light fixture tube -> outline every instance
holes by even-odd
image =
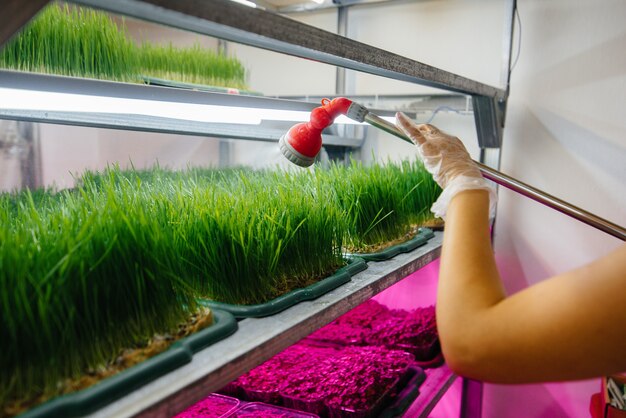
[[[304,122],[309,120],[311,112],[261,108],[211,105],[112,97],[66,93],[5,88],[0,88],[0,107],[13,110],[23,110],[82,113],[139,115],[209,123],[213,123],[257,125],[264,121]],[[335,124],[363,124],[341,115],[336,119]],[[395,117],[382,117],[390,122],[395,123]]]

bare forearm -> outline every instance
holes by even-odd
[[[464,376],[498,383],[524,383],[588,378],[623,371],[626,366],[626,334],[618,324],[626,322],[626,308],[623,290],[626,267],[626,246],[587,266],[546,279],[507,298],[505,296],[492,251],[487,213],[488,197],[484,191],[467,191],[459,194],[451,201],[444,234],[437,301],[437,321],[444,357],[453,371]]]
[[[488,215],[489,197],[487,192],[480,190],[471,190],[459,194],[451,201],[446,221],[440,269],[437,302],[437,319],[444,352],[452,361],[471,362],[469,358],[479,355],[477,344],[482,341],[480,323],[490,308],[500,302],[505,297],[499,274],[496,267],[491,244]]]

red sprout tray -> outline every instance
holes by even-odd
[[[261,403],[254,402],[246,404],[227,417],[232,418],[319,418],[317,415],[286,408],[269,405]]]
[[[305,411],[321,417],[338,418],[370,418],[374,417],[385,418],[392,418],[402,416],[419,394],[419,388],[424,381],[426,376],[422,368],[415,365],[411,365],[402,376],[396,379],[390,386],[385,388],[379,396],[373,399],[368,406],[360,408],[353,408],[340,406],[336,407],[331,407],[327,405],[323,399],[311,400],[306,400],[283,395],[282,399],[285,406],[296,410]]]
[[[294,396],[284,395],[283,393],[282,398],[283,404],[287,407],[297,410],[315,414],[319,416],[325,416],[327,408],[325,404],[324,399],[320,398],[314,399],[305,399]]]
[[[370,299],[356,307],[329,324],[319,329],[306,338],[326,343],[346,345],[366,345],[368,336],[373,333],[375,328],[379,322],[385,321],[390,317],[391,312],[386,306],[381,304],[374,300]]]
[[[410,394],[417,393],[417,386],[424,380],[418,378],[424,374],[421,369],[413,366],[414,356],[404,351],[392,350],[383,347],[361,346],[341,347],[316,344],[310,345],[305,341],[291,347],[237,379],[220,392],[225,393],[239,392],[246,401],[263,401],[276,405],[281,405],[323,417],[340,418],[367,418],[376,416],[391,403],[398,400],[398,390],[412,381],[414,390]]]
[[[396,310],[390,310],[390,314],[385,318],[380,320],[373,328],[373,332],[366,337],[367,343],[377,345],[383,345],[393,349],[399,349],[407,351],[413,354],[418,361],[428,361],[433,359],[440,353],[440,349],[435,318],[435,309],[433,305],[425,308],[418,308],[410,311]]]
[[[327,344],[384,346],[391,349],[402,350],[413,354],[420,365],[428,366],[432,362],[436,365],[440,364],[440,347],[436,327],[434,306],[419,308],[410,311],[389,309],[385,306],[373,300],[368,300],[324,327],[311,334],[307,339],[322,342]]]
[[[419,394],[419,388],[425,379],[426,375],[423,369],[413,364],[404,369],[402,375],[394,379],[393,383],[381,391],[379,396],[364,406],[358,408],[342,406],[336,407],[328,406],[328,418],[390,418],[403,416],[406,411]]]
[[[234,411],[240,406],[241,401],[238,399],[218,394],[211,394],[204,399],[191,406],[184,411],[176,415],[174,418],[222,418],[227,416]]]
[[[370,418],[377,417],[384,407],[385,403],[390,397],[392,391],[396,390],[399,384],[399,379],[397,378],[389,383],[377,382],[381,384],[377,388],[376,392],[378,393],[378,397],[363,402],[359,402],[357,406],[346,406],[327,404],[329,418]]]

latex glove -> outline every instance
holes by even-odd
[[[478,167],[472,160],[464,145],[458,138],[444,133],[434,126],[429,124],[416,124],[402,112],[396,113],[397,127],[402,131],[416,144],[419,156],[422,160],[427,171],[432,174],[434,179],[444,191],[430,209],[435,215],[444,219],[451,199],[460,192],[467,190],[480,189],[489,191],[490,197],[490,217],[494,217],[497,198],[494,186],[483,177]]]

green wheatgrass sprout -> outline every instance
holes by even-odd
[[[306,286],[333,273],[337,268],[345,263],[342,252],[343,240],[347,233],[345,215],[336,203],[333,188],[319,187],[314,176],[306,171],[292,173],[238,169],[219,170],[211,169],[191,169],[176,173],[156,167],[152,170],[119,172],[118,180],[141,184],[142,188],[157,196],[167,196],[171,203],[167,209],[168,226],[173,234],[171,245],[175,250],[177,265],[168,273],[184,280],[203,297],[227,303],[244,304],[264,303],[290,290]],[[89,177],[96,185],[101,183],[98,174],[91,173]]]
[[[46,8],[34,19],[0,51],[0,67],[23,71],[48,73],[64,75],[125,81],[138,81],[136,47],[127,35],[125,29],[121,29],[104,13],[82,8],[53,4]]]
[[[286,291],[310,282],[312,277],[322,278],[340,264],[341,249],[365,253],[392,241],[405,239],[416,227],[433,218],[429,209],[441,191],[419,162],[406,161],[368,167],[354,161],[348,167],[335,164],[329,169],[278,171],[192,169],[181,172],[173,172],[157,167],[151,170],[126,172],[133,180],[159,184],[159,193],[176,186],[177,214],[171,216],[177,220],[179,245],[185,252],[181,257],[188,265],[183,270],[204,296],[223,302],[245,304],[264,302]],[[224,243],[218,247],[212,243]]]
[[[198,45],[188,48],[176,48],[171,45],[165,46],[143,43],[138,52],[140,67],[143,75],[169,80],[175,80],[187,83],[200,84],[212,86],[223,86],[237,88],[246,88],[244,67],[237,59],[225,57],[210,50],[204,49]]]
[[[82,376],[88,369],[96,369],[114,360],[121,350],[143,344],[156,333],[167,333],[188,318],[195,309],[195,300],[184,282],[177,277],[166,275],[174,258],[170,244],[172,238],[170,230],[162,225],[167,199],[147,194],[139,186],[113,180],[99,189],[88,181],[77,190],[61,192],[48,198],[41,196],[36,200],[27,190],[16,195],[4,194],[0,196],[0,285],[3,289],[0,307],[0,388],[0,405],[20,399],[31,399],[41,395],[55,396],[60,380]]]
[[[227,303],[245,304],[264,303],[290,290],[308,285],[331,274],[344,262],[342,256],[342,240],[345,235],[344,215],[337,207],[315,199],[308,191],[295,189],[282,175],[267,172],[235,171],[226,174],[207,187],[199,186],[197,182],[179,183],[178,200],[174,207],[176,219],[174,244],[180,251],[181,273],[203,297]]]
[[[375,247],[404,238],[416,227],[434,218],[429,210],[441,191],[430,175],[420,162],[403,161],[399,164],[389,162],[383,166],[377,164],[367,167],[360,162],[352,161],[349,166],[334,164],[327,170],[319,170],[319,175],[335,189],[341,207],[348,214],[350,233],[346,245],[350,251],[367,252],[369,247]]]
[[[189,48],[176,48],[172,46],[159,46],[148,43],[138,46],[132,41],[124,26],[120,27],[105,13],[93,10],[54,3],[46,8],[18,34],[0,50],[0,68],[82,77],[142,83],[144,76],[198,84],[245,89],[245,70],[239,61],[196,46]]]
[[[54,392],[59,380],[77,376],[113,360],[120,350],[140,344],[156,333],[162,333],[188,318],[198,296],[228,303],[246,304],[263,303],[279,295],[327,277],[343,264],[345,248],[355,249],[404,236],[410,227],[430,217],[427,211],[439,190],[420,164],[407,162],[368,167],[354,161],[349,167],[334,165],[329,170],[255,171],[244,169],[192,169],[176,172],[156,167],[150,170],[122,170],[118,167],[83,175],[76,188],[60,192],[44,191],[0,194],[0,284],[3,288],[0,325],[0,403]]]

